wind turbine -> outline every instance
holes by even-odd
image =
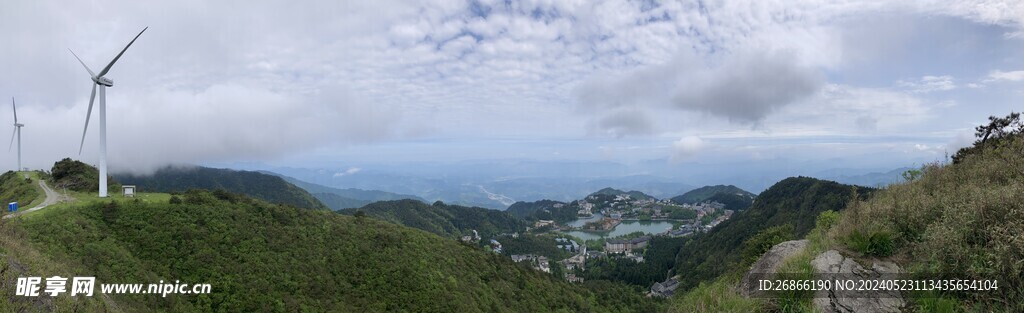
[[[90,69],[85,64],[73,51],[69,50],[83,66],[90,75],[93,82],[92,90],[82,137],[79,154],[81,154],[88,126],[94,99],[96,95],[97,85],[99,88],[100,99],[99,106],[100,148],[99,171],[99,197],[107,197],[107,174],[106,151],[106,113],[105,88],[113,86],[113,81],[105,76],[114,64],[123,54],[148,27],[146,27],[134,38],[128,44],[102,71],[97,74]]]
[[[12,96],[12,106],[14,117],[14,131],[12,134],[11,142],[9,146],[9,152],[13,146],[15,135],[17,138],[18,145],[17,158],[17,165],[16,172],[22,170],[21,159],[21,128],[25,125],[18,122],[16,110],[16,106],[14,98]]]

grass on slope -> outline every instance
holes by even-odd
[[[584,288],[517,265],[504,257],[422,231],[366,217],[362,218],[276,205],[224,193],[194,191],[184,195],[181,204],[156,203],[132,200],[61,206],[45,210],[45,218],[21,218],[8,225],[23,230],[27,239],[46,256],[81,265],[82,273],[95,274],[99,283],[123,282],[140,283],[174,280],[190,283],[211,283],[214,293],[207,295],[177,295],[164,298],[150,295],[118,296],[115,300],[130,311],[244,311],[248,312],[339,311],[401,311],[444,312],[467,311],[510,312],[544,311],[643,312],[658,310],[657,304],[628,288],[596,282]]]
[[[0,176],[0,202],[3,206],[1,215],[7,213],[7,204],[11,202],[18,202],[20,207],[19,210],[22,208],[29,208],[42,201],[43,192],[38,185],[38,175],[33,172],[30,173],[29,179],[24,178],[24,172],[20,172],[8,171]]]
[[[22,277],[50,277],[54,276],[73,277],[85,273],[80,267],[62,261],[40,252],[29,242],[27,234],[19,227],[14,226],[10,220],[2,220],[0,224],[0,295],[0,300],[0,312],[122,312],[121,308],[112,301],[104,297],[96,295],[92,297],[71,297],[66,293],[52,298],[48,296],[34,297],[15,296],[17,278]]]
[[[107,203],[112,201],[120,203],[130,201],[139,201],[143,203],[167,203],[172,196],[171,194],[161,193],[137,192],[134,197],[125,197],[119,194],[115,194],[111,193],[107,198],[100,198],[96,192],[82,192],[59,189],[54,189],[55,192],[66,195],[72,199],[70,202],[60,202],[49,206],[43,209],[23,214],[20,218],[37,218],[42,216],[46,216],[52,212],[60,211],[55,209],[71,207],[79,207],[100,202]]]
[[[840,222],[830,235],[838,245],[867,256],[892,256],[910,271],[926,273],[932,278],[981,279],[999,279],[999,291],[992,291],[943,294],[948,298],[957,298],[966,307],[982,311],[1024,311],[1024,252],[1024,138],[1009,138],[993,148],[982,149],[958,159],[958,164],[946,165],[931,165],[924,167],[923,175],[911,182],[893,185],[866,202],[860,203],[843,212]],[[932,302],[920,301],[919,306],[936,305]]]

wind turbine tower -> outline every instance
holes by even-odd
[[[100,148],[99,167],[99,197],[107,197],[107,173],[106,150],[106,108],[105,93],[106,87],[113,87],[113,81],[105,76],[116,62],[123,54],[148,27],[146,27],[134,38],[128,44],[110,63],[97,74],[92,71],[73,51],[69,50],[90,74],[93,85],[80,147],[79,155],[81,155],[92,109],[94,100],[96,95],[97,85],[99,88],[100,99],[99,108]]]
[[[9,146],[9,152],[13,146],[14,140],[17,136],[18,147],[17,154],[17,167],[15,171],[21,171],[22,169],[21,157],[22,153],[21,148],[21,128],[25,126],[25,125],[18,122],[16,110],[16,106],[14,98],[12,96],[12,107],[14,118],[14,131],[12,134],[11,143]]]

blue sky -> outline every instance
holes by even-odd
[[[294,167],[334,167],[426,161],[498,159],[575,160],[633,163],[660,160],[671,165],[772,160],[831,160],[835,167],[894,168],[939,159],[971,141],[972,128],[989,117],[1024,108],[1024,4],[1014,1],[313,1],[298,3],[283,1],[179,1],[156,4],[125,1],[119,3],[15,1],[0,3],[0,27],[5,34],[0,94],[19,97],[27,166],[44,169],[60,158],[76,155],[90,86],[87,76],[67,50],[72,47],[91,67],[102,67],[139,29],[150,27],[108,75],[117,84],[108,91],[111,168],[122,171],[144,171],[172,163],[225,164],[235,162],[255,162]],[[95,163],[95,132],[91,132],[81,159]],[[4,168],[13,167],[14,154],[0,156]]]

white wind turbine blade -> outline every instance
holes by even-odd
[[[70,49],[68,49],[76,58],[87,71],[93,78],[97,77],[93,71]]]
[[[113,65],[134,42],[144,31],[148,29],[148,27],[146,27],[130,42],[128,44],[106,67],[100,72],[98,77],[102,77],[107,74],[107,73]]]
[[[16,125],[18,122],[17,114],[16,110],[16,106],[14,97],[12,97],[12,106],[14,117],[14,121]]]
[[[19,128],[15,126],[13,131],[12,134],[11,140],[9,146],[9,152],[10,152],[13,146],[14,141],[16,133],[17,133],[18,129]]]
[[[80,144],[80,148],[79,155],[81,155],[88,126],[95,97],[97,85],[92,83],[92,90],[89,104],[87,113],[87,117],[86,119],[82,137]]]

